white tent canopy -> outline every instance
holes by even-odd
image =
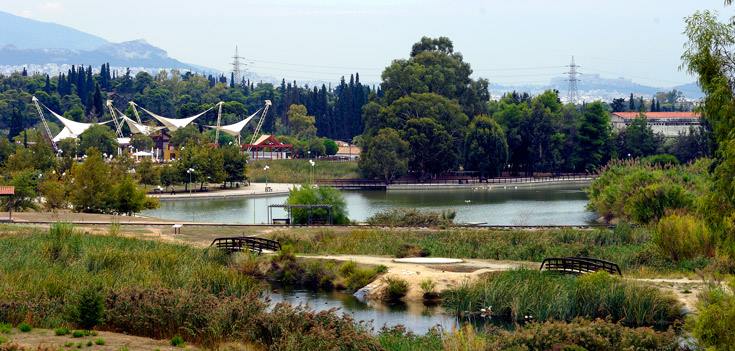
[[[206,126],[214,129],[219,129],[220,131],[233,136],[239,136],[242,130],[261,110],[260,108],[258,111],[241,121],[233,124],[221,126],[217,127],[218,126]]]
[[[120,114],[120,118],[125,121],[130,129],[131,133],[138,134],[151,135],[152,133],[165,128],[166,127],[153,127],[142,124],[135,121],[128,117],[124,114],[118,110],[116,111]]]
[[[183,128],[199,117],[210,111],[213,107],[210,108],[194,116],[179,119],[164,117],[156,114],[136,104],[139,107],[144,111],[163,124],[167,128],[172,132],[180,128]]]
[[[44,105],[43,106],[65,126],[60,133],[53,138],[53,141],[56,142],[66,138],[76,138],[85,131],[92,126],[96,124],[106,124],[112,121],[108,121],[100,123],[83,123],[74,121],[66,118],[60,115]]]

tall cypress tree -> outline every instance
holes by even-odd
[[[635,102],[634,98],[633,93],[630,94],[629,103],[629,111],[635,111]]]

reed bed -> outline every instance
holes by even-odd
[[[599,272],[578,277],[531,270],[516,270],[489,275],[475,282],[444,292],[444,306],[458,314],[477,314],[482,309],[490,310],[490,314],[495,318],[519,322],[530,321],[569,321],[577,317],[608,319],[631,326],[663,326],[670,325],[681,319],[681,305],[675,297],[656,288],[625,280],[610,275],[605,272]]]

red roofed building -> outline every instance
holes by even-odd
[[[287,159],[293,151],[293,145],[281,143],[278,139],[271,135],[262,135],[252,144],[246,144],[242,146],[245,149],[250,149],[251,151],[250,156],[249,154],[250,159]]]
[[[701,124],[701,114],[694,112],[641,112],[646,118],[649,125],[655,133],[660,133],[668,137],[674,137],[679,135],[688,133],[690,127],[699,127]],[[613,112],[611,118],[614,129],[621,130],[631,124],[633,120],[639,116],[640,112]]]

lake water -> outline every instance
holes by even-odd
[[[490,190],[457,189],[449,190],[414,190],[368,191],[345,191],[344,195],[350,220],[363,221],[377,212],[391,208],[415,208],[425,210],[455,210],[457,214],[455,223],[485,223],[489,225],[584,225],[593,222],[596,217],[594,213],[586,210],[587,196],[579,186],[560,186],[516,189],[510,185],[506,189],[498,188]],[[287,196],[273,196],[254,198],[193,199],[185,198],[161,202],[160,208],[143,212],[143,215],[172,220],[243,224],[267,223],[267,206],[271,204],[282,204]],[[273,218],[286,218],[284,211],[274,210]]]

